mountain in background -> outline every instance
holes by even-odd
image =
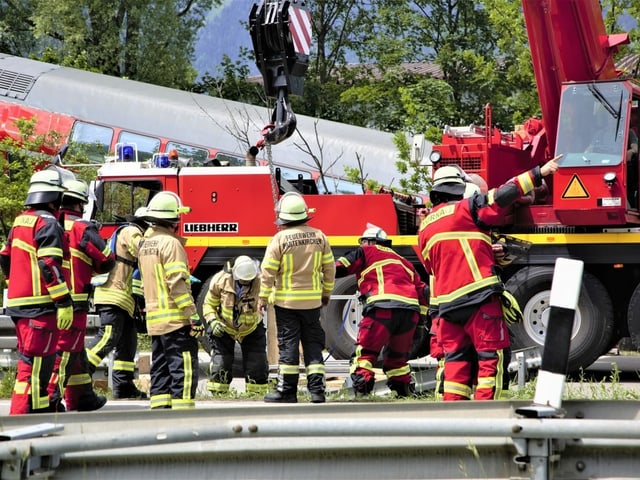
[[[249,15],[254,2],[246,0],[225,0],[222,6],[213,8],[208,16],[206,24],[200,32],[196,45],[194,66],[197,70],[200,79],[206,72],[215,77],[219,75],[218,68],[225,54],[232,59],[237,59],[241,47],[252,49],[251,38],[248,29]],[[252,74],[258,75],[259,71],[252,62],[250,66]]]

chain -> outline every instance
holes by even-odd
[[[266,143],[265,148],[266,148],[267,158],[271,176],[271,182],[273,202],[275,215],[277,219],[278,191],[276,181],[275,169],[274,166],[272,156],[271,144]]]

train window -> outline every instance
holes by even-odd
[[[186,166],[200,166],[204,165],[208,158],[208,150],[180,143],[172,142],[168,142],[165,152],[169,152],[173,149],[177,149],[180,160],[185,160]]]
[[[74,124],[70,137],[68,157],[82,160],[85,156],[89,162],[99,164],[104,163],[105,156],[108,155],[113,136],[113,128],[77,121]]]
[[[138,155],[138,161],[142,162],[147,161],[152,159],[154,153],[159,152],[160,140],[157,138],[147,136],[124,131],[122,131],[119,136],[118,141],[120,143],[133,144],[137,145]]]

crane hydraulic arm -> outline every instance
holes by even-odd
[[[571,81],[578,82],[615,79],[617,75],[613,59],[619,45],[629,43],[628,33],[606,35],[601,7],[598,0],[523,0],[523,10],[532,58],[548,145],[552,155],[555,147],[562,83]]]
[[[276,98],[276,104],[272,116],[272,122],[263,129],[263,143],[276,144],[290,137],[296,129],[296,118],[288,98],[289,94],[302,95],[304,79],[308,66],[311,40],[311,22],[310,15],[303,2],[295,0],[264,0],[259,4],[254,4],[250,13],[249,25],[257,66],[262,73],[264,89],[267,96]]]

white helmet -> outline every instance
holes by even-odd
[[[242,256],[237,257],[232,268],[232,272],[234,280],[250,281],[256,278],[258,274],[258,267],[257,262],[253,259],[244,255],[240,255]]]
[[[463,194],[463,198],[469,198],[473,196],[477,193],[480,193],[481,191],[479,186],[473,183],[469,182],[468,181],[465,185],[465,189]]]
[[[286,225],[290,223],[303,223],[309,220],[308,212],[308,208],[304,199],[298,192],[286,192],[280,199],[278,203],[277,210],[278,217],[274,224],[279,225]]]
[[[392,242],[388,239],[387,234],[384,230],[379,227],[372,224],[367,224],[367,228],[359,239],[359,243],[363,240],[371,240],[376,242],[377,244],[385,246],[390,246]]]
[[[88,203],[89,197],[88,190],[88,186],[86,182],[82,180],[72,179],[74,180],[65,180],[63,184],[66,190],[63,194],[63,200],[69,197],[80,201],[85,204]]]
[[[55,169],[45,169],[34,173],[31,177],[25,204],[27,206],[42,204],[59,201],[62,194],[65,190],[63,183],[62,177],[59,171]]]
[[[463,177],[463,172],[456,166],[448,165],[439,168],[436,171],[433,178],[433,184],[431,190],[432,191],[454,195],[463,195],[465,188],[465,181]]]
[[[181,200],[174,192],[164,191],[158,193],[151,199],[144,212],[144,217],[152,221],[156,220],[165,221],[171,223],[177,223],[179,220],[179,215],[190,212],[192,208],[183,206]]]

